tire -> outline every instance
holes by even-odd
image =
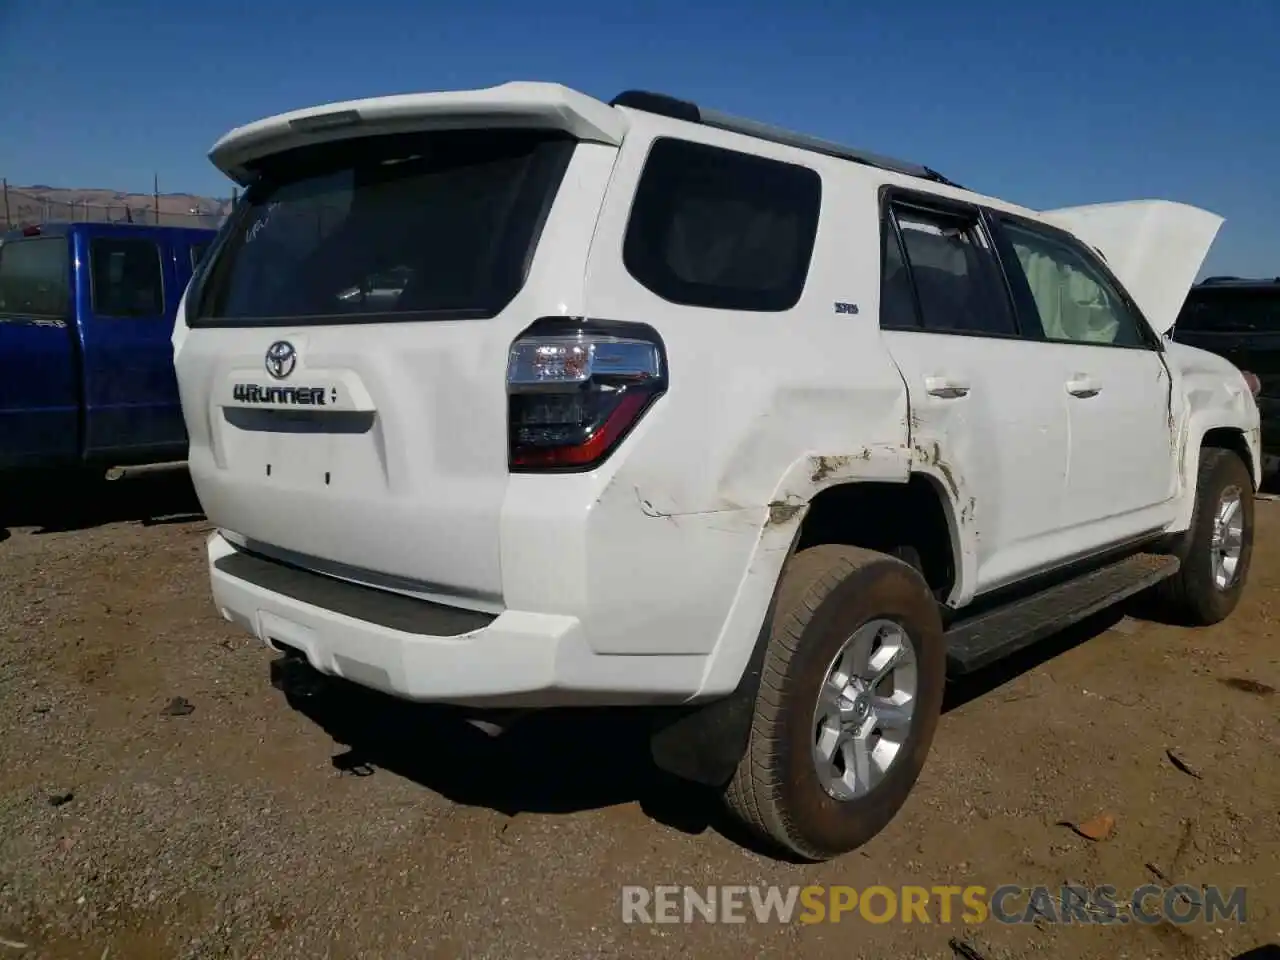
[[[865,549],[825,544],[795,554],[785,568],[772,621],[748,745],[724,794],[729,810],[761,838],[800,859],[820,862],[858,848],[880,832],[900,810],[923,768],[940,715],[945,683],[945,647],[938,605],[921,575],[904,561]],[[879,782],[859,795],[838,797],[820,779],[814,755],[819,723],[814,713],[831,666],[856,630],[875,621],[886,621],[889,633],[900,627],[915,655],[915,705],[909,721],[893,735],[900,741],[896,756]]]
[[[1190,527],[1178,540],[1173,552],[1181,561],[1179,573],[1156,587],[1156,595],[1162,613],[1174,621],[1192,626],[1206,626],[1221,622],[1233,612],[1243,592],[1251,565],[1254,533],[1254,496],[1252,475],[1237,453],[1221,448],[1204,448],[1201,454]],[[1217,556],[1214,541],[1216,515],[1223,498],[1233,490],[1239,491],[1240,510],[1243,520],[1240,550],[1233,580],[1224,588],[1215,581],[1215,563]]]

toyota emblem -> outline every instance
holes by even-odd
[[[296,351],[293,345],[286,341],[277,341],[268,348],[265,359],[265,366],[268,373],[275,379],[285,379],[294,371],[297,359]]]

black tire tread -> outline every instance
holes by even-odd
[[[794,555],[788,563],[780,587],[762,672],[759,691],[746,751],[724,794],[729,809],[763,839],[815,861],[826,859],[827,852],[810,847],[793,826],[782,807],[778,780],[773,773],[769,759],[774,754],[783,707],[781,684],[789,663],[798,650],[807,626],[826,596],[859,567],[887,559],[885,554],[850,546],[828,544],[809,548]]]
[[[1157,585],[1153,591],[1156,600],[1173,619],[1188,626],[1208,626],[1222,619],[1210,613],[1202,595],[1203,587],[1197,585],[1187,564],[1194,551],[1205,547],[1199,540],[1203,511],[1209,505],[1216,504],[1218,493],[1214,483],[1215,475],[1224,469],[1224,464],[1233,464],[1228,469],[1241,474],[1241,485],[1252,494],[1252,477],[1244,461],[1233,450],[1217,447],[1206,447],[1201,450],[1198,468],[1192,515],[1188,529],[1181,538],[1175,552],[1182,564],[1178,573]]]

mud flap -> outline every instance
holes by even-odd
[[[663,771],[692,782],[717,788],[728,785],[747,749],[765,657],[779,589],[791,557],[795,553],[803,527],[802,523],[795,531],[751,655],[736,688],[727,696],[703,703],[658,711],[650,731],[650,750],[653,761]]]
[[[751,656],[737,687],[728,696],[692,706],[679,707],[657,712],[650,735],[650,750],[654,763],[665,772],[692,782],[716,788],[724,787],[733,776],[748,744],[773,612],[772,602]]]

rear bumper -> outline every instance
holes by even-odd
[[[358,586],[241,552],[216,531],[207,544],[213,598],[222,615],[276,649],[288,647],[301,653],[316,670],[406,699],[462,705],[534,707],[681,703],[699,693],[707,663],[705,656],[641,655],[602,655],[588,643],[586,626],[576,617],[507,609],[494,617]]]

